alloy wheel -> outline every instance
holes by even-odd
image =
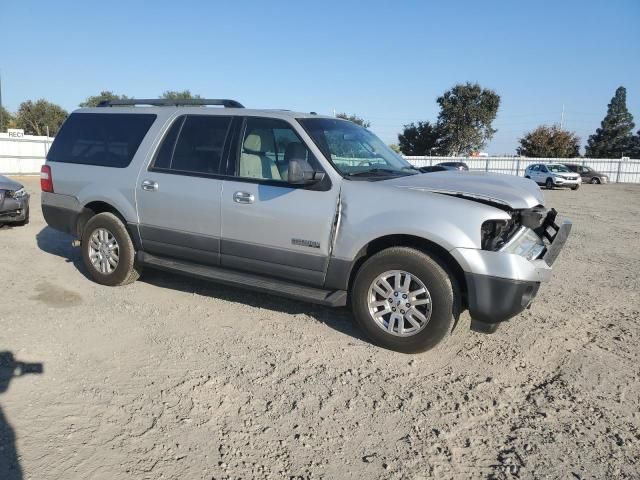
[[[414,335],[424,329],[428,323],[432,312],[432,306],[431,295],[422,281],[414,275],[408,272],[400,270],[391,270],[381,274],[372,282],[368,292],[368,305],[369,311],[376,324],[387,333],[397,336],[405,337]]]

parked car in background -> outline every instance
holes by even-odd
[[[453,170],[466,171],[470,170],[467,164],[463,162],[442,162],[435,165],[438,166],[445,168],[447,170]]]
[[[608,183],[609,179],[607,175],[599,172],[595,170],[590,167],[576,164],[571,164],[565,163],[564,165],[571,171],[579,174],[581,177],[583,183],[599,184],[604,183]]]
[[[542,192],[527,179],[483,172],[467,175],[456,172],[421,173],[369,131],[347,120],[307,113],[245,109],[234,100],[110,100],[98,107],[78,110],[69,116],[55,138],[42,169],[42,209],[47,225],[79,237],[84,264],[91,278],[103,285],[115,286],[135,282],[143,268],[154,268],[329,306],[351,305],[356,322],[375,343],[402,352],[423,352],[447,337],[461,308],[469,309],[474,330],[490,332],[525,309],[534,299],[542,283],[550,279],[553,264],[566,241],[572,223],[556,223],[556,210],[545,208]]]
[[[23,225],[29,222],[29,195],[23,185],[0,174],[0,225],[7,223]]]
[[[555,187],[567,187],[577,191],[581,183],[581,179],[580,175],[572,172],[563,164],[554,164],[533,164],[528,166],[525,170],[525,177],[534,181],[539,185],[544,185],[547,189],[551,189]]]
[[[433,165],[435,166],[430,166],[418,167],[418,170],[422,173],[428,173],[441,171],[445,171],[449,170],[445,167],[438,165]]]

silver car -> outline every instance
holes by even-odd
[[[551,267],[570,232],[571,222],[557,222],[555,210],[545,208],[540,188],[524,178],[484,173],[450,172],[420,173],[369,131],[350,122],[313,113],[246,109],[234,100],[120,100],[72,112],[55,139],[42,172],[42,208],[47,223],[78,238],[84,261],[93,280],[105,285],[122,285],[136,280],[143,268],[155,268],[259,291],[336,307],[350,304],[359,327],[378,345],[403,352],[419,352],[433,347],[447,336],[462,309],[469,309],[474,330],[489,332],[527,307],[535,297],[541,283],[550,279]]]

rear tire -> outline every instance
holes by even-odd
[[[435,260],[424,252],[409,247],[392,247],[375,254],[364,263],[356,275],[352,290],[352,307],[356,323],[372,342],[382,347],[404,353],[417,353],[431,349],[443,340],[451,331],[454,325],[454,312],[458,313],[459,296],[456,282],[450,274]],[[382,286],[381,278],[389,278],[382,292],[374,288]],[[427,293],[418,293],[423,286]]]
[[[132,283],[140,277],[140,271],[135,264],[135,248],[123,222],[113,213],[106,212],[97,214],[89,219],[84,229],[81,244],[83,261],[91,278],[98,283],[109,286],[118,286]]]
[[[594,184],[599,184],[601,183],[599,178],[595,177],[591,179],[591,183]]]
[[[554,184],[552,179],[551,178],[547,178],[545,184],[546,188],[550,190],[554,188]]]

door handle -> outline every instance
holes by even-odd
[[[148,180],[144,180],[141,185],[143,190],[148,191],[154,191],[158,190],[158,183],[154,181]]]
[[[255,199],[254,195],[247,192],[243,192],[239,191],[234,193],[233,198],[234,202],[239,203],[245,204],[249,204],[253,203]]]

